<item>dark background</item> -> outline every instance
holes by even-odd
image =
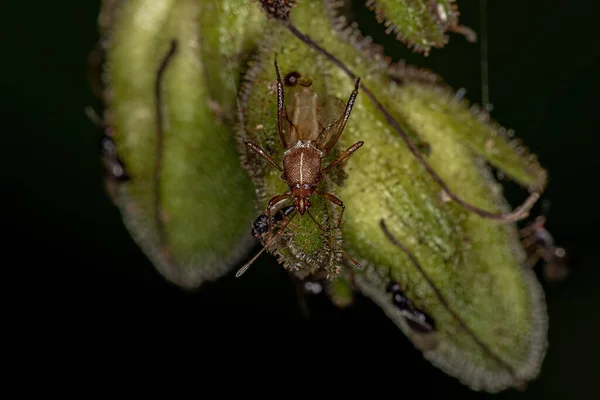
[[[341,390],[360,386],[401,396],[412,390],[481,399],[488,395],[472,392],[428,363],[376,306],[360,296],[353,307],[341,312],[320,297],[310,299],[311,319],[304,319],[298,307],[292,282],[269,257],[264,257],[241,279],[234,279],[233,273],[189,295],[164,281],[133,242],[104,191],[98,145],[99,136],[82,111],[92,100],[86,81],[86,57],[98,38],[96,23],[99,1],[66,0],[35,7],[22,3],[2,12],[10,18],[2,24],[3,52],[0,74],[2,125],[0,140],[4,238],[3,289],[9,296],[8,307],[16,318],[10,330],[21,327],[29,349],[39,358],[50,352],[89,368],[107,359],[113,371],[130,367],[136,371],[141,361],[160,373],[190,363],[196,368],[209,367],[212,372],[234,382],[243,375],[258,378],[249,389],[270,385],[281,379],[291,389],[302,388],[318,395],[317,382]],[[599,286],[598,247],[598,147],[600,143],[597,126],[599,49],[596,29],[598,13],[590,8],[594,2],[572,1],[488,1],[489,86],[494,118],[515,131],[549,171],[551,180],[545,196],[552,203],[548,227],[570,254],[573,273],[564,283],[545,284],[550,317],[550,346],[541,375],[523,394],[508,390],[498,398],[558,399],[592,397],[598,371]],[[433,69],[455,88],[466,87],[468,100],[481,102],[479,44],[468,44],[464,38],[452,33],[449,46],[426,57],[411,54],[369,22],[370,14],[361,14],[358,21],[388,45],[390,54]],[[479,1],[459,1],[462,23],[479,31]],[[214,375],[204,373],[189,381],[203,391]],[[507,197],[515,206],[525,194],[511,189]]]

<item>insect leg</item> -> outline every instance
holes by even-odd
[[[327,229],[314,218],[308,209],[306,211],[309,216],[322,231],[326,232],[330,231]]]
[[[238,271],[235,276],[237,277],[241,276],[258,257],[266,250],[273,240],[283,233],[289,224],[293,219],[297,213],[294,213],[292,216],[282,228],[269,240],[267,242],[258,254],[257,254],[246,264],[241,268]]]
[[[356,267],[362,270],[363,268],[363,267],[360,263],[347,253],[344,249],[340,247],[341,252],[352,262],[354,263]]]
[[[357,96],[360,83],[360,78],[356,78],[355,84],[355,88],[351,94],[347,103],[346,106],[345,112],[337,132],[335,136],[329,142],[326,147],[323,151],[324,154],[327,154],[335,144],[343,131],[348,120]]]
[[[338,227],[341,226],[342,219],[345,208],[345,206],[341,200],[333,195],[332,194],[315,191],[314,193],[323,197],[329,201],[341,207],[342,209],[340,216],[338,220]]]
[[[325,174],[332,168],[334,167],[346,159],[353,155],[354,151],[355,151],[361,147],[364,143],[363,141],[359,141],[351,146],[347,149],[339,156],[328,166],[324,169],[323,169],[322,173]]]
[[[266,160],[272,165],[276,168],[281,171],[283,171],[283,168],[281,167],[268,155],[266,153],[261,147],[249,141],[245,141],[247,142],[244,142],[247,148],[253,151]]]
[[[267,216],[268,226],[268,234],[270,235],[272,231],[272,222],[271,220],[272,210],[278,207],[280,202],[289,200],[291,196],[291,192],[286,192],[286,193],[272,197],[269,201],[266,209],[265,214]]]

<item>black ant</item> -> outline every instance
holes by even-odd
[[[500,365],[504,368],[516,379],[516,373],[512,366],[505,361],[486,344],[482,341],[455,310],[450,305],[448,301],[422,267],[417,259],[408,248],[391,233],[383,219],[380,219],[380,226],[385,236],[388,240],[392,244],[398,248],[408,257],[410,262],[419,272],[433,291],[439,302],[453,317],[465,331],[480,347],[484,351]],[[395,300],[400,304],[396,307],[405,307],[403,303],[403,297],[401,296]],[[398,293],[398,288],[392,286],[387,288]],[[407,323],[410,323],[407,318]]]
[[[263,237],[269,230],[269,226],[267,214],[263,214],[256,218],[252,225],[251,233],[254,238],[259,239]],[[296,209],[292,206],[287,206],[289,207],[285,207],[277,213],[272,218],[271,225],[280,223]]]
[[[427,314],[415,307],[412,301],[406,297],[399,282],[391,280],[386,289],[386,291],[392,295],[392,301],[395,307],[400,311],[409,327],[420,334],[435,332],[435,325],[433,320]]]

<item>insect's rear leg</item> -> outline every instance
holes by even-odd
[[[283,171],[282,167],[281,167],[268,155],[266,153],[261,147],[252,142],[248,141],[247,141],[245,142],[244,142],[247,148],[253,151],[263,158],[276,168],[281,171]]]

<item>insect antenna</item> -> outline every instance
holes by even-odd
[[[477,207],[467,202],[454,193],[423,157],[418,148],[410,139],[405,131],[401,128],[399,124],[389,112],[385,108],[363,82],[360,85],[362,89],[371,100],[379,111],[382,113],[389,125],[393,127],[407,145],[411,152],[434,180],[455,202],[464,208],[482,217],[494,220],[509,222],[513,222],[521,220],[525,218],[529,215],[529,211],[540,197],[540,192],[532,192],[525,201],[511,212],[505,213],[497,213],[488,211]],[[281,21],[288,30],[300,40],[329,59],[333,63],[345,72],[351,79],[357,79],[357,75],[351,71],[348,67],[333,55],[316,43],[307,35],[298,30],[289,20]]]
[[[323,225],[318,222],[310,212],[311,211],[307,209],[306,212],[312,220],[322,231],[327,232],[330,230],[328,229],[326,229]]]
[[[286,222],[275,235],[270,238],[264,245],[263,249],[259,250],[261,251],[255,255],[251,260],[238,270],[236,274],[236,278],[241,276],[258,258],[270,245],[275,239],[281,235],[293,219],[297,214],[296,211]]]
[[[238,277],[240,277],[252,264],[266,249],[266,247],[263,247],[250,261],[241,268],[238,271],[235,276]]]

